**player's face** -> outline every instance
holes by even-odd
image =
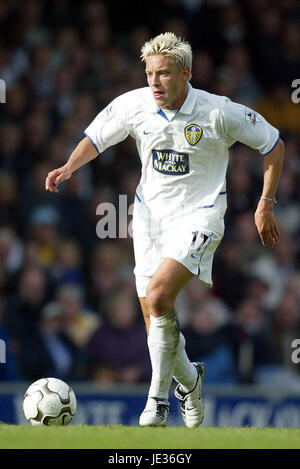
[[[157,105],[163,109],[179,109],[182,105],[186,98],[188,89],[187,85],[190,71],[188,67],[181,70],[177,67],[172,58],[162,55],[152,55],[147,57],[146,62],[146,72],[148,85],[151,89]]]

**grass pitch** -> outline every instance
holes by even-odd
[[[190,429],[183,427],[147,428],[132,427],[120,425],[107,426],[72,425],[65,427],[35,427],[24,425],[16,425],[0,424],[0,449],[112,449],[116,452],[116,449],[300,449],[300,429],[254,428],[206,427],[194,429]]]

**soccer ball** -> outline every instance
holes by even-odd
[[[23,408],[26,419],[33,425],[67,425],[72,419],[76,412],[77,404],[75,394],[70,386],[60,379],[52,378],[42,378],[31,384],[24,395]]]

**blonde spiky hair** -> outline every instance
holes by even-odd
[[[143,62],[146,62],[146,58],[151,55],[164,55],[172,58],[177,66],[180,70],[187,67],[191,70],[192,66],[192,49],[190,44],[182,38],[178,37],[172,32],[167,32],[159,35],[144,44],[141,50],[141,58]],[[191,79],[191,73],[190,76]]]

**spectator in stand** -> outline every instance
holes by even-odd
[[[51,270],[52,275],[57,285],[68,283],[77,285],[82,286],[84,281],[83,278],[83,264],[82,253],[80,245],[76,239],[69,238],[59,239],[57,244],[56,255],[55,261]]]
[[[274,353],[270,342],[266,336],[266,320],[264,312],[256,298],[246,298],[239,302],[235,311],[235,318],[234,341],[236,353],[238,375],[240,383],[246,383],[251,384],[263,379],[265,373],[271,380],[273,370],[277,373],[278,367],[278,362]]]
[[[195,51],[193,59],[193,86],[197,88],[202,89],[211,93],[213,80],[214,79],[213,75],[215,70],[212,55],[208,51],[204,50]]]
[[[78,378],[77,371],[77,351],[76,346],[64,335],[62,313],[60,306],[55,303],[48,303],[41,309],[39,320],[35,329],[31,334],[30,340],[25,343],[22,351],[21,368],[23,375],[23,379],[34,381],[40,377],[53,376],[67,381],[76,377]]]
[[[297,236],[300,231],[300,218],[299,201],[297,201],[297,192],[298,186],[297,173],[291,170],[286,170],[279,184],[277,193],[278,199],[280,203],[276,209],[276,213],[279,224],[284,227],[284,228],[290,236]]]
[[[207,384],[234,384],[238,382],[238,378],[234,352],[232,330],[230,313],[225,306],[220,300],[212,299],[208,299],[197,307],[191,315],[190,324],[183,328],[183,333],[186,339],[186,349],[188,357],[192,361],[205,361],[207,371],[205,380]]]
[[[291,359],[292,347],[292,343],[294,339],[300,339],[300,306],[298,298],[293,293],[286,293],[273,314],[271,324],[271,338],[273,342],[273,348],[280,363],[289,368],[291,368],[300,376],[298,365],[294,364]]]
[[[26,183],[23,181],[23,188],[20,194],[19,202],[20,224],[20,228],[24,234],[24,236],[28,235],[28,228],[36,213],[35,211],[39,208],[47,206],[47,207],[51,207],[52,211],[56,210],[57,214],[55,218],[60,214],[59,200],[54,201],[46,195],[41,184],[40,178],[44,177],[49,167],[48,163],[42,160],[34,165],[29,173],[28,178],[26,178]]]
[[[262,97],[263,91],[261,86],[256,79],[250,67],[250,54],[244,43],[237,43],[233,45],[230,45],[227,49],[224,62],[219,70],[219,72],[228,78],[231,82],[232,90],[231,95],[231,99],[238,103],[242,103],[252,108],[255,108],[257,102]]]
[[[55,295],[58,304],[61,311],[61,317],[63,324],[65,335],[79,348],[84,348],[97,328],[99,327],[101,319],[100,316],[85,306],[84,301],[83,292],[79,285],[67,283],[62,283],[58,288]]]
[[[14,123],[8,121],[3,123],[0,127],[0,146],[1,154],[0,167],[2,172],[6,173],[10,173],[15,176],[17,181],[21,184],[22,180],[22,176],[25,170],[29,170],[28,163],[23,159],[21,149],[23,137],[23,130],[19,126]],[[21,187],[25,186],[23,181],[23,183]]]
[[[240,265],[244,271],[248,270],[251,263],[262,255],[263,255],[263,250],[261,246],[257,243],[258,237],[257,233],[253,227],[253,215],[252,211],[246,211],[242,213],[236,214],[233,225],[232,229],[233,239],[239,244],[241,248],[241,252]]]
[[[118,284],[121,278],[121,270],[125,263],[126,266],[126,251],[121,251],[120,245],[111,240],[106,240],[98,243],[91,255],[89,265],[89,281],[88,292],[89,300],[97,310],[99,306],[99,303],[109,297],[112,292]]]
[[[4,341],[4,349],[1,349],[2,353],[4,350],[4,357],[2,356],[0,357],[5,359],[5,364],[2,362],[0,362],[0,382],[5,381],[15,381],[23,378],[20,375],[16,361],[15,348],[15,344],[12,336],[9,331],[4,317],[5,311],[6,280],[6,276],[3,267],[0,262],[0,338],[1,342],[0,347],[2,347]]]
[[[0,224],[5,222],[13,224],[16,226],[18,226],[20,222],[19,217],[20,217],[18,200],[18,196],[19,196],[17,187],[18,183],[17,179],[13,172],[0,171]]]
[[[40,206],[31,214],[30,221],[30,237],[35,241],[36,241],[39,247],[39,255],[41,264],[48,268],[52,267],[55,260],[57,245],[59,237],[58,225],[59,223],[59,214],[52,206]]]
[[[291,237],[281,228],[281,241],[279,245],[275,247],[272,253],[255,258],[249,268],[249,273],[267,283],[269,289],[264,301],[266,309],[271,312],[277,308],[283,296],[288,281],[290,277],[296,269],[295,245],[294,244]]]
[[[18,272],[22,265],[23,259],[23,244],[21,239],[17,235],[14,229],[10,227],[4,227],[0,229],[0,263],[8,279],[17,272]]]
[[[223,244],[220,248],[215,262],[214,285],[213,290],[216,296],[221,298],[230,308],[234,309],[239,301],[242,299],[244,286],[246,280],[244,271],[240,261],[242,254],[241,245],[233,240],[229,240],[227,241],[224,240]]]
[[[228,201],[227,218],[229,220],[234,219],[238,214],[250,211],[254,204],[257,196],[255,198],[255,186],[253,183],[253,174],[249,159],[253,158],[252,150],[246,147],[241,149],[241,146],[237,146],[233,151],[230,161],[230,169],[227,180]]]
[[[132,294],[125,290],[118,289],[112,292],[104,312],[103,313],[103,322],[96,331],[87,345],[87,357],[88,361],[92,366],[90,377],[95,378],[94,372],[99,372],[99,367],[105,366],[109,365],[113,370],[116,370],[118,382],[126,383],[147,382],[151,374],[151,367],[148,349],[145,337],[145,329],[141,314],[137,306],[137,302]]]
[[[6,288],[10,295],[6,297],[4,308],[4,324],[13,342],[13,348],[16,361],[16,365],[23,379],[28,379],[31,377],[30,362],[34,357],[35,352],[32,344],[35,340],[41,315],[41,310],[45,304],[49,295],[51,283],[44,270],[40,267],[35,266],[31,266],[23,269],[20,273],[14,280],[13,284],[17,284],[17,288],[15,291],[11,286]]]
[[[7,300],[5,308],[5,321],[10,332],[15,339],[20,341],[27,336],[30,337],[31,332],[35,330],[40,316],[41,309],[47,300],[50,290],[50,281],[44,270],[40,267],[36,266],[25,267],[16,277],[17,288]]]
[[[211,298],[212,290],[209,289],[195,278],[190,281],[182,290],[179,294],[176,300],[175,306],[175,310],[178,312],[180,325],[183,328],[190,323],[191,318],[194,310],[203,302]]]
[[[300,107],[291,101],[291,94],[293,90],[291,86],[293,79],[292,77],[290,82],[279,82],[274,84],[267,96],[264,97],[257,103],[256,110],[270,120],[283,132],[289,133],[300,134]]]

